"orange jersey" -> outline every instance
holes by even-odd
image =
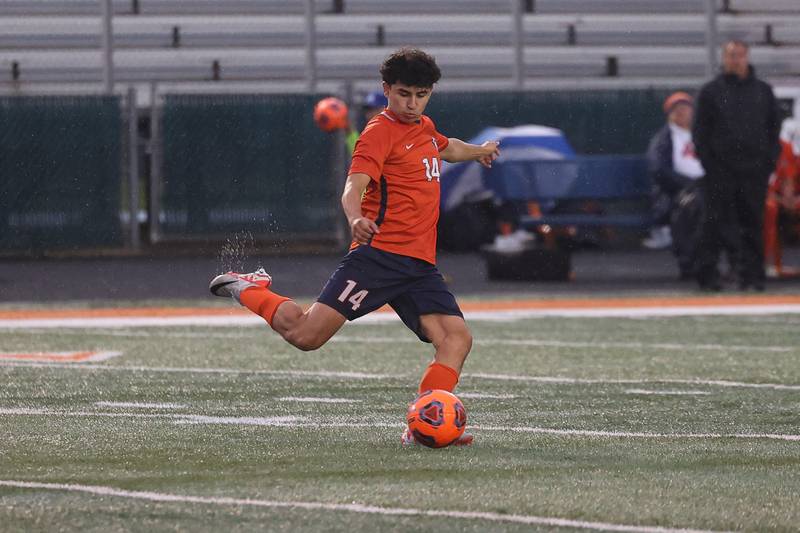
[[[423,115],[418,123],[409,124],[402,122],[388,108],[368,122],[356,144],[349,173],[364,173],[372,178],[361,202],[362,215],[376,221],[381,233],[374,235],[370,245],[380,250],[420,259],[435,265],[437,225],[439,214],[440,188],[439,178],[441,162],[439,152],[447,147],[449,140],[437,131],[432,120]],[[351,249],[359,245],[354,240]]]
[[[780,142],[782,150],[777,163],[775,172],[770,182],[769,188],[769,192],[779,196],[785,193],[783,191],[792,190],[792,194],[796,194],[800,179],[800,157],[795,155],[791,144],[782,140]]]

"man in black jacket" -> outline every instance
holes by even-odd
[[[706,209],[697,268],[697,280],[702,290],[721,291],[718,264],[721,247],[738,248],[739,286],[742,291],[751,288],[760,291],[764,290],[763,240],[763,216],[768,180],[780,152],[779,138],[780,122],[778,106],[770,85],[755,77],[754,69],[749,63],[749,48],[744,42],[730,41],[723,47],[723,73],[703,86],[698,96],[693,138],[698,156],[706,172],[704,183]]]

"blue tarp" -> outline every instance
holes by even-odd
[[[477,201],[494,196],[495,189],[492,185],[493,178],[498,178],[500,173],[522,173],[531,161],[540,161],[574,159],[576,154],[561,131],[557,129],[538,125],[526,125],[510,128],[489,127],[485,129],[467,142],[478,144],[492,140],[500,140],[502,164],[488,169],[476,162],[471,162],[443,165],[441,177],[441,211],[448,211],[465,202]]]

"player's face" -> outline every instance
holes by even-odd
[[[734,74],[741,78],[745,78],[749,71],[749,56],[748,49],[740,44],[736,43],[728,43],[723,50],[723,71],[729,74]]]
[[[384,93],[388,100],[388,107],[403,123],[412,123],[419,120],[425,109],[432,93],[432,88],[425,87],[408,86],[398,82],[390,86],[385,81],[383,84]]]

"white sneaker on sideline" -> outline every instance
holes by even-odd
[[[657,227],[653,227],[650,232],[650,236],[642,241],[642,245],[646,248],[655,250],[668,248],[672,243],[671,231],[669,226],[661,226]]]

